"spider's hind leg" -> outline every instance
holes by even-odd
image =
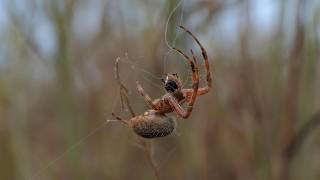
[[[117,120],[108,120],[111,121],[119,121],[124,124],[127,125],[129,125],[129,120],[126,120],[122,118],[114,113],[112,113],[112,116]]]
[[[120,99],[122,107],[124,106],[124,103],[127,107],[127,108],[129,111],[132,117],[134,117],[137,115],[134,112],[129,100],[128,95],[128,90],[125,85],[121,82],[119,74],[119,64],[120,58],[119,56],[116,60],[115,65],[115,78],[117,81],[120,87]]]

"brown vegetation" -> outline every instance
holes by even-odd
[[[230,179],[249,180],[254,179],[277,180],[320,179],[320,163],[319,157],[320,68],[319,57],[320,5],[316,0],[270,1],[275,10],[272,17],[256,9],[258,0],[216,1],[184,1],[174,12],[168,22],[167,38],[165,38],[166,25],[169,15],[179,2],[175,0],[157,1],[131,0],[97,0],[93,1],[79,0],[16,1],[2,0],[0,7],[0,179],[155,179],[155,175],[160,179]],[[121,56],[121,77],[129,92],[128,97],[133,105],[135,112],[141,113],[148,108],[135,89],[135,80],[141,82],[148,93],[154,98],[160,97],[164,92],[161,85],[161,78],[164,72],[178,72],[185,86],[190,86],[190,72],[186,73],[188,64],[166,46],[165,39],[184,50],[197,49],[192,40],[180,33],[175,27],[181,23],[194,32],[205,47],[209,56],[213,79],[213,90],[208,95],[197,98],[192,114],[188,120],[176,119],[177,131],[171,136],[150,141],[140,141],[132,131],[119,123],[106,123],[114,111],[130,117],[130,111],[121,108],[118,82],[114,79],[114,64],[116,57]],[[271,20],[268,26],[259,21],[256,12]],[[223,28],[233,23],[237,25],[234,30]],[[201,74],[201,86],[205,81],[205,75]],[[198,50],[195,55],[202,56]]]

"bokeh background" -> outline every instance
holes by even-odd
[[[0,179],[6,180],[35,179],[120,179],[174,179],[193,180],[197,179],[242,180],[313,180],[320,179],[320,143],[319,139],[320,81],[320,1],[313,0],[145,0],[0,0]],[[210,93],[197,99],[193,113],[187,120],[176,118],[177,124],[176,132],[168,137],[146,141],[141,141],[131,130],[118,123],[106,123],[111,113],[115,112],[129,118],[128,110],[121,108],[118,85],[114,78],[114,65],[116,57],[120,57],[120,77],[130,91],[128,96],[136,113],[143,113],[147,106],[136,92],[135,81],[139,81],[154,99],[164,94],[160,78],[167,72],[176,72],[181,76],[185,87],[190,86],[190,69],[183,59],[171,50],[168,45],[176,46],[188,52],[191,47],[198,55],[201,73],[201,84],[206,85],[199,48],[187,35],[176,27],[182,23],[197,36],[208,52],[215,86]]]

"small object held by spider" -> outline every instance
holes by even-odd
[[[135,115],[130,104],[126,94],[127,90],[120,80],[119,77],[118,67],[119,59],[116,60],[116,79],[120,86],[120,94],[126,102],[126,104],[131,113],[132,118],[128,119],[124,119],[112,112],[112,116],[116,119],[134,130],[135,133],[140,136],[146,138],[164,137],[170,134],[174,131],[175,125],[174,120],[165,114],[175,112],[178,116],[187,119],[191,114],[196,97],[208,93],[212,86],[212,81],[209,66],[208,56],[204,48],[196,37],[187,29],[183,26],[178,26],[192,37],[197,43],[201,50],[205,65],[207,86],[203,87],[199,87],[199,74],[197,64],[197,60],[192,50],[190,50],[192,59],[181,50],[177,48],[172,48],[176,51],[188,62],[192,71],[192,88],[183,89],[181,81],[177,74],[166,74],[166,78],[161,80],[167,93],[159,99],[152,100],[148,94],[147,95],[141,85],[137,81],[137,89],[139,93],[144,99],[144,100],[151,109],[148,110],[141,115]],[[181,106],[185,103],[187,103],[186,110]]]

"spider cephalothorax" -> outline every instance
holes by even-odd
[[[192,50],[191,51],[191,58],[178,48],[172,48],[185,58],[190,65],[192,73],[192,88],[183,89],[181,82],[177,74],[167,74],[165,79],[162,80],[165,89],[167,93],[159,99],[152,100],[148,94],[147,95],[141,85],[137,81],[137,90],[151,109],[148,110],[141,115],[136,116],[129,103],[126,95],[123,97],[133,117],[130,119],[124,119],[112,113],[115,118],[133,129],[135,133],[144,138],[151,138],[167,136],[173,132],[175,126],[172,118],[166,115],[167,113],[174,112],[180,117],[184,118],[188,118],[191,113],[197,96],[208,93],[212,86],[212,82],[210,73],[208,57],[205,50],[197,38],[188,30],[182,26],[178,26],[190,35],[196,42],[199,46],[201,50],[205,65],[206,73],[207,86],[203,87],[199,87],[199,75],[197,65],[197,60]],[[128,92],[124,85],[120,82],[118,72],[118,61],[116,61],[116,76],[121,88],[125,89],[123,93]],[[187,104],[186,110],[181,106],[185,103]]]
[[[162,79],[163,84],[164,82],[164,86],[165,90],[169,93],[174,93],[180,91],[181,91],[181,85],[182,87],[181,81],[177,74],[178,73],[173,73],[175,74],[166,74],[166,76],[165,80]]]

